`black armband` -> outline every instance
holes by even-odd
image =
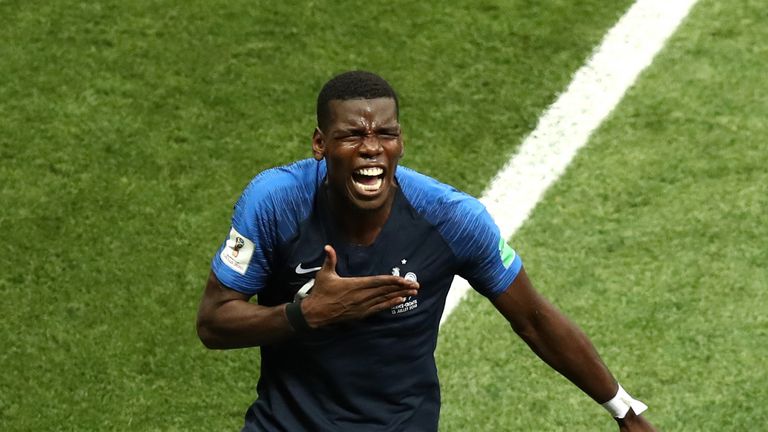
[[[299,334],[303,334],[312,331],[304,316],[301,307],[302,297],[294,302],[287,304],[286,311],[287,320],[295,332]]]

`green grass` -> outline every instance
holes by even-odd
[[[316,92],[331,74],[351,68],[374,69],[390,80],[400,93],[407,144],[405,164],[478,195],[602,36],[631,2],[504,1],[394,2],[362,6],[354,2],[148,2],[0,1],[0,236],[0,346],[0,430],[236,430],[256,391],[258,350],[206,351],[196,339],[193,318],[212,254],[227,231],[231,206],[248,180],[261,169],[308,156]],[[766,64],[765,12],[756,1],[702,1],[691,19],[513,241],[538,286],[587,330],[626,387],[651,404],[650,418],[666,430],[738,430],[765,423],[764,367],[766,326],[766,183],[766,95],[760,84]],[[474,297],[449,320],[437,354],[444,387],[442,430],[613,430],[602,410],[534,358],[484,300]]]
[[[647,417],[663,430],[749,430],[768,421],[765,359],[768,355],[768,297],[766,293],[768,252],[768,174],[766,170],[768,99],[761,85],[768,62],[768,32],[760,23],[768,16],[759,2],[724,3],[702,0],[665,50],[594,137],[513,240],[537,286],[590,334],[608,364],[627,389],[651,405]],[[603,410],[542,364],[514,337],[487,302],[475,296],[450,319],[442,334],[438,356],[444,392],[443,430],[552,430],[575,431],[615,430]]]
[[[408,141],[406,163],[477,194],[526,132],[630,1],[621,1],[606,7],[596,0],[577,5],[566,2],[499,1],[435,3],[397,1],[362,7],[354,2],[177,2],[173,1],[81,2],[0,1],[0,180],[0,233],[4,239],[0,251],[0,344],[0,430],[236,430],[255,393],[259,351],[209,352],[202,348],[193,331],[196,308],[212,254],[227,231],[232,204],[250,178],[264,168],[309,156],[315,96],[323,82],[336,72],[353,68],[370,68],[389,78],[402,95],[402,114]]]

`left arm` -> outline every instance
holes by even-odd
[[[524,269],[521,270],[508,289],[493,300],[494,306],[509,322],[514,330],[543,361],[568,379],[598,403],[603,403],[611,399],[617,392],[618,384],[599,356],[591,342],[581,330],[534,289]],[[619,420],[620,430],[653,431],[653,427],[642,416],[636,415],[630,411],[627,416]]]

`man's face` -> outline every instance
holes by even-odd
[[[328,103],[332,117],[325,131],[316,130],[312,140],[315,159],[326,159],[329,186],[338,197],[343,197],[354,207],[365,210],[374,210],[382,207],[394,191],[394,176],[397,165],[403,151],[403,145],[395,101],[391,98],[377,98],[373,99],[333,100]]]

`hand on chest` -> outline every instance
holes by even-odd
[[[331,243],[337,254],[336,273],[341,277],[361,277],[381,275],[393,275],[417,282],[420,286],[419,293],[392,310],[393,315],[417,309],[419,299],[423,301],[447,289],[454,274],[454,265],[450,254],[438,247],[426,236],[414,242],[404,238],[400,244],[376,244],[366,247]],[[274,285],[281,301],[292,301],[299,291],[301,296],[307,295],[314,279],[326,258],[322,250],[323,244],[293,248],[292,253],[286,257],[280,267],[280,276]]]

